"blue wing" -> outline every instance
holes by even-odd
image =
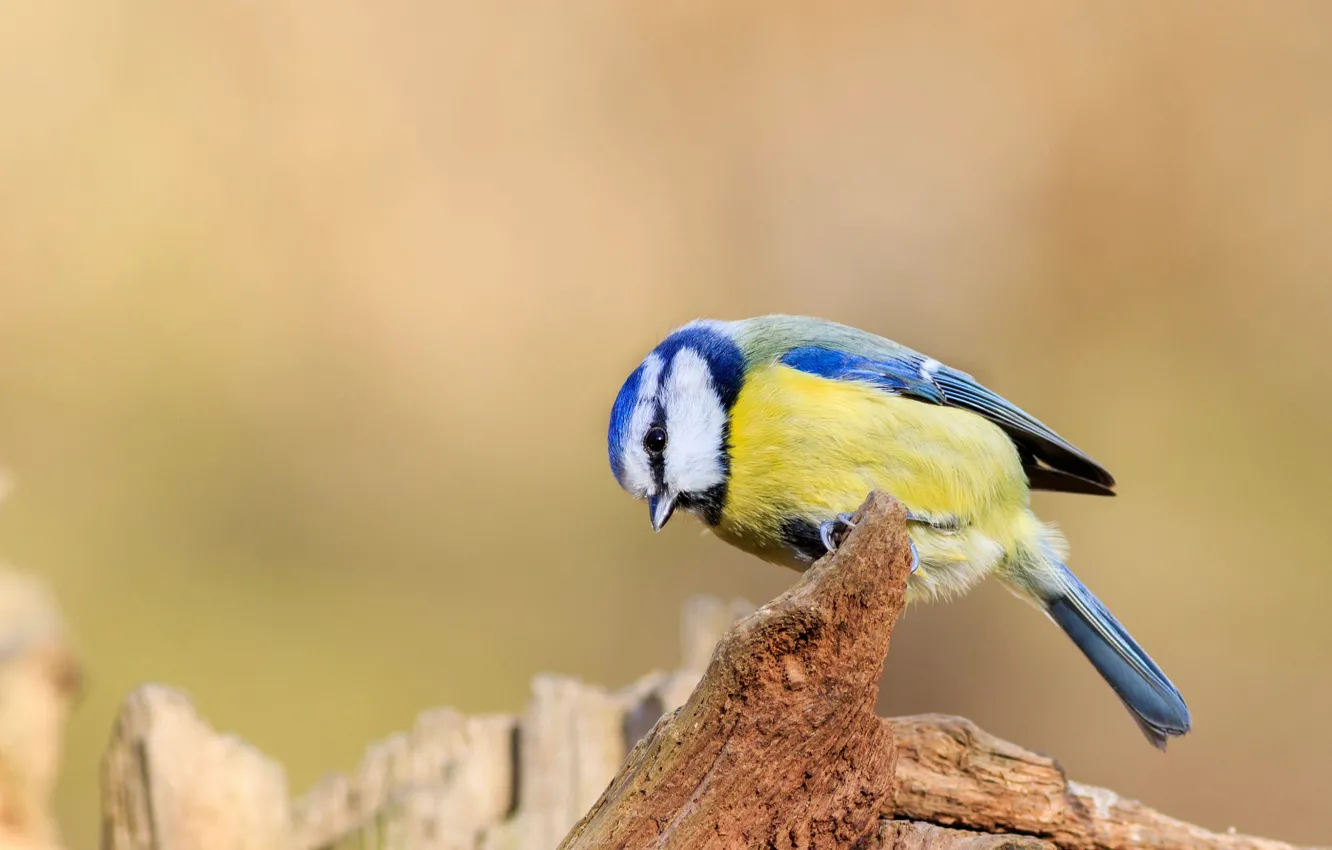
[[[779,361],[794,369],[832,379],[862,381],[892,394],[933,404],[969,410],[993,422],[1008,434],[1017,447],[1033,489],[1108,495],[1113,495],[1114,479],[1109,472],[1042,423],[977,382],[971,376],[903,347],[891,355],[870,357],[817,346],[803,346],[787,351]]]

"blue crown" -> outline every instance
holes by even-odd
[[[707,323],[693,323],[673,332],[654,349],[651,355],[630,374],[622,386],[612,407],[608,432],[608,451],[610,464],[617,481],[621,480],[623,469],[622,458],[647,359],[655,355],[663,365],[659,386],[668,380],[676,353],[685,347],[695,350],[708,364],[713,388],[728,414],[738,397],[744,378],[744,359],[739,347],[728,334]]]

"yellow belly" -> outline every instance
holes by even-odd
[[[1028,510],[1028,485],[1015,446],[1003,431],[975,413],[902,398],[850,382],[829,380],[775,364],[750,373],[732,411],[730,438],[730,474],[726,506],[716,533],[725,540],[771,561],[794,566],[781,536],[783,523],[793,518],[818,523],[859,507],[871,490],[880,489],[895,496],[914,512],[955,517],[962,522],[962,531],[949,535],[915,525],[911,531],[922,558],[922,582],[934,578],[948,585],[941,592],[958,591],[1001,563],[1017,543],[1040,529]]]

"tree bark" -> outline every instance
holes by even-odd
[[[894,728],[897,787],[893,805],[884,812],[885,817],[998,833],[1027,834],[1044,838],[1063,850],[1209,850],[1293,850],[1290,844],[1236,834],[1218,834],[1169,817],[1108,790],[1068,781],[1057,762],[986,733],[969,720],[940,714],[884,720]]]
[[[787,593],[737,623],[718,645],[701,681],[683,707],[664,716],[632,752],[601,798],[564,839],[562,850],[601,848],[799,848],[878,847],[905,850],[996,850],[1000,848],[1041,848],[1067,850],[1291,850],[1291,845],[1233,834],[1218,834],[1165,816],[1111,792],[1068,781],[1055,761],[996,738],[960,717],[928,716],[883,720],[874,715],[879,679],[893,628],[903,608],[910,561],[904,509],[892,498],[876,492],[856,514],[856,527],[837,551],[814,565]]]
[[[523,714],[469,717],[444,708],[423,713],[412,730],[373,745],[354,772],[328,777],[292,803],[281,767],[235,737],[217,734],[201,720],[184,694],[157,685],[137,689],[125,702],[103,765],[103,847],[107,850],[277,850],[547,850],[563,840],[564,848],[888,848],[898,850],[1294,850],[1281,842],[1206,831],[1105,791],[1068,781],[1055,761],[989,735],[963,718],[934,715],[883,720],[874,715],[881,669],[904,599],[910,559],[903,508],[889,497],[875,494],[857,514],[857,526],[837,552],[811,568],[787,593],[755,612],[739,601],[695,600],[684,611],[681,669],[650,674],[616,693],[563,677],[539,676]]]
[[[873,713],[892,628],[903,608],[911,560],[902,505],[883,495],[875,495],[856,513],[857,526],[834,555],[817,563],[788,591],[736,624],[717,647],[701,683],[680,711],[665,716],[630,754],[618,776],[560,846],[566,848],[670,846],[696,848],[761,847],[846,847],[875,841],[880,813],[893,806],[893,730]]]

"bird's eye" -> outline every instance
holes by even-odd
[[[667,435],[665,429],[660,426],[653,426],[647,432],[644,438],[643,444],[646,451],[651,455],[659,455],[663,453],[667,442]]]

